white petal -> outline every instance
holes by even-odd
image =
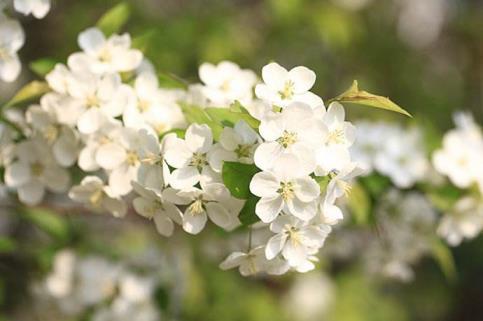
[[[67,135],[63,135],[53,144],[53,152],[56,159],[61,166],[68,167],[74,164],[77,158],[77,153],[78,153],[76,140],[70,139]]]
[[[14,55],[7,57],[3,59],[0,59],[0,79],[6,82],[11,82],[15,80],[18,76],[20,74],[21,68],[21,64],[19,59],[15,53]]]
[[[310,90],[314,84],[316,79],[316,74],[311,70],[303,66],[299,66],[294,68],[289,71],[289,78],[293,81],[294,85],[294,89],[295,93],[303,93]]]
[[[262,68],[262,76],[264,83],[272,89],[277,90],[282,89],[288,76],[288,71],[277,63],[274,62],[267,65]]]
[[[219,226],[223,228],[229,227],[232,221],[231,217],[229,213],[224,207],[219,204],[215,202],[210,202],[205,205],[208,216],[212,222]]]
[[[304,178],[299,178],[294,181],[295,185],[294,191],[297,198],[304,202],[309,202],[315,200],[319,196],[320,192],[320,188],[317,182],[313,179],[309,177]]]
[[[98,165],[96,160],[95,157],[97,150],[97,149],[93,147],[88,145],[82,149],[79,155],[78,164],[81,169],[85,171],[94,171],[98,169],[99,169],[99,165]]]
[[[324,116],[324,120],[327,124],[331,124],[335,122],[343,122],[345,118],[345,112],[343,107],[340,103],[336,102],[332,102],[329,106],[327,112]]]
[[[196,152],[201,153],[207,153],[213,142],[211,129],[205,124],[201,125],[196,124],[192,124],[187,130],[185,136],[185,140],[188,147],[194,154]]]
[[[315,202],[302,202],[296,198],[293,199],[286,202],[288,210],[291,214],[300,219],[304,221],[308,221],[314,217],[316,215],[317,207]]]
[[[70,181],[70,177],[66,169],[59,168],[47,168],[44,173],[43,182],[51,191],[59,193],[66,191],[69,185]]]
[[[79,34],[78,41],[79,46],[82,50],[91,55],[95,55],[105,44],[105,37],[103,33],[99,29],[95,28],[89,28]]]
[[[284,150],[282,146],[277,142],[266,142],[259,145],[254,154],[254,161],[257,167],[263,170],[269,170],[273,168],[274,162],[278,160],[282,155]]]
[[[161,214],[158,214],[154,216],[154,220],[157,231],[162,235],[168,237],[172,235],[174,230],[174,226],[173,221],[169,218]]]
[[[262,198],[257,202],[255,211],[258,217],[265,223],[269,223],[275,219],[281,211],[283,206],[283,199],[279,196],[269,198]]]
[[[97,151],[95,158],[97,163],[103,168],[109,170],[115,169],[121,165],[125,160],[127,155],[125,149],[116,143],[108,143],[100,146]]]
[[[42,200],[44,196],[45,192],[44,186],[39,182],[35,180],[28,183],[18,188],[17,190],[20,201],[28,205],[35,205],[39,204]]]
[[[282,250],[285,244],[287,239],[287,235],[285,233],[281,233],[273,236],[269,239],[265,248],[265,255],[268,260],[271,260],[277,256]]]
[[[106,116],[97,108],[90,108],[79,117],[77,124],[79,131],[84,134],[91,134],[98,130],[106,120]]]
[[[30,167],[24,163],[16,162],[7,167],[5,171],[5,182],[7,186],[12,187],[17,187],[22,185],[28,182],[31,178],[31,174]]]
[[[297,266],[306,260],[307,254],[305,247],[303,246],[298,242],[293,241],[289,240],[283,249],[282,254],[289,262],[290,266]]]
[[[108,197],[105,197],[102,204],[105,210],[109,211],[113,216],[118,217],[123,217],[126,215],[127,211],[127,207],[125,202],[121,200]]]
[[[205,212],[204,212],[197,214],[192,214],[188,211],[187,210],[183,216],[183,229],[187,232],[191,234],[198,234],[205,227],[207,220],[207,216]]]
[[[172,187],[176,189],[185,189],[193,186],[198,183],[200,179],[200,175],[197,169],[193,166],[183,167],[184,168],[177,169],[172,172],[170,177],[169,182]]]
[[[254,175],[250,183],[250,191],[255,195],[261,197],[274,197],[278,195],[277,191],[280,187],[280,183],[278,179],[274,175],[269,172],[261,172]]]
[[[221,270],[226,270],[239,266],[246,258],[247,256],[248,255],[242,252],[233,252],[222,262],[221,262],[219,266]]]
[[[185,141],[178,138],[174,138],[169,141],[169,143],[166,147],[166,151],[164,157],[167,163],[173,167],[177,168],[181,168],[187,166],[191,160],[193,154],[187,145]]]

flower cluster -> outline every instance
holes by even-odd
[[[381,175],[389,177],[394,185],[399,188],[410,188],[416,183],[426,178],[430,165],[426,157],[423,142],[423,137],[420,129],[416,127],[406,129],[401,126],[384,122],[375,122],[359,121],[357,124],[357,140],[352,149],[353,156],[358,161],[366,168],[368,174],[376,170]]]
[[[210,223],[229,231],[241,225],[248,226],[259,220],[270,235],[260,247],[250,248],[247,254],[233,253],[221,267],[243,266],[255,256],[260,263],[254,268],[241,268],[243,275],[261,271],[281,273],[290,269],[305,271],[314,268],[315,255],[322,246],[333,225],[342,219],[342,212],[335,202],[350,191],[350,180],[363,172],[351,159],[349,150],[355,139],[355,127],[345,119],[344,107],[335,101],[326,108],[321,98],[310,91],[315,82],[315,72],[301,66],[288,70],[273,62],[263,68],[261,82],[253,71],[242,69],[232,62],[225,61],[215,65],[207,63],[200,65],[199,74],[202,83],[176,89],[161,88],[155,70],[138,49],[133,48],[129,34],[105,36],[98,28],[90,28],[79,34],[78,43],[81,50],[70,55],[66,64],[59,63],[45,77],[50,90],[42,95],[38,103],[27,107],[24,119],[17,123],[22,132],[4,153],[5,184],[16,191],[21,202],[33,206],[41,203],[48,192],[63,193],[92,211],[109,212],[118,217],[124,217],[131,207],[141,216],[154,221],[157,231],[164,236],[171,236],[178,225],[187,233],[198,234]],[[246,186],[248,196],[239,196],[226,181],[223,174],[227,163],[248,166],[251,173]],[[255,204],[250,223],[240,221],[239,214],[250,203]],[[220,110],[229,113],[230,119],[216,120]],[[79,168],[82,174],[73,175],[73,168]]]
[[[23,46],[25,42],[25,34],[19,22],[6,16],[3,11],[10,1],[4,1],[0,2],[0,81],[10,82],[14,81],[20,73],[21,69],[21,64],[18,56],[18,52]],[[13,6],[16,11],[25,15],[29,15],[31,14],[38,19],[43,19],[50,9],[50,0],[13,0]]]

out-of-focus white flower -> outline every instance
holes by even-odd
[[[266,258],[270,260],[274,258],[280,253],[287,260],[289,265],[296,268],[300,267],[299,271],[307,271],[315,268],[309,257],[317,252],[319,248],[323,246],[326,238],[331,230],[330,226],[322,224],[314,225],[303,221],[289,215],[283,215],[274,220],[270,226],[270,230],[277,234],[269,239],[265,249]]]
[[[457,128],[450,130],[443,138],[443,147],[433,153],[433,164],[436,170],[441,173],[448,176],[452,183],[460,188],[467,188],[474,183],[480,183],[483,179],[483,136],[480,128],[474,121],[470,115],[460,114],[456,114],[455,117]]]
[[[207,184],[201,184],[201,189],[193,187],[184,189],[178,192],[174,196],[172,192],[170,195],[166,194],[165,198],[177,204],[187,206],[183,215],[182,222],[183,229],[190,234],[197,234],[201,232],[207,223],[208,218],[215,224],[223,228],[228,229],[232,228],[243,205],[243,201],[237,199],[231,196],[230,193],[224,185],[220,183],[211,183]]]
[[[72,103],[76,105],[80,113],[77,123],[77,127],[80,132],[84,134],[92,134],[101,127],[107,118],[112,119],[121,115],[127,105],[128,101],[129,90],[127,86],[122,84],[119,74],[108,74],[101,76],[86,72],[82,73],[76,73],[73,77],[69,77],[68,91],[70,96],[75,99]]]
[[[53,266],[53,270],[47,277],[45,281],[45,285],[47,290],[49,294],[57,298],[63,298],[71,294],[73,290],[74,284],[74,275],[76,259],[75,255],[72,251],[68,250],[63,250],[58,252],[54,258]]]
[[[49,0],[14,0],[14,6],[15,10],[25,15],[32,14],[35,18],[40,19],[44,18],[49,11],[51,5]]]
[[[5,182],[7,186],[16,189],[20,200],[29,205],[35,205],[41,202],[45,194],[45,189],[58,193],[65,192],[68,188],[70,181],[70,177],[67,171],[58,165],[50,151],[46,142],[39,138],[32,138],[34,139],[25,140],[15,146],[14,152],[16,159],[5,168]]]
[[[247,253],[237,251],[232,253],[220,264],[220,268],[224,270],[230,269],[238,267],[240,274],[244,276],[249,276],[265,272],[269,274],[276,275],[283,274],[289,270],[289,265],[283,260],[278,258],[268,261],[265,255],[265,250],[264,246],[259,246],[252,249]]]
[[[161,191],[143,187],[135,182],[133,182],[134,189],[139,196],[133,200],[133,207],[137,213],[149,219],[153,219],[157,230],[161,235],[169,237],[173,234],[174,228],[174,222],[180,225],[182,224],[182,212],[162,195],[170,192],[173,193],[177,193],[172,189],[167,189],[162,192]]]
[[[438,226],[437,233],[447,241],[452,246],[457,246],[465,239],[471,239],[477,236],[483,228],[483,204],[476,199],[471,197],[464,197],[457,201],[453,208],[448,213],[443,216]]]
[[[23,30],[18,21],[6,17],[0,11],[0,80],[11,82],[17,78],[21,70],[21,64],[17,52],[24,45],[25,39],[25,35]]]
[[[157,134],[163,133],[173,128],[180,128],[184,127],[184,118],[179,107],[176,103],[177,98],[175,92],[170,93],[166,90],[164,91],[160,90],[157,78],[155,74],[151,72],[143,72],[137,76],[134,85],[134,89],[129,97],[129,102],[123,114],[123,121],[125,126],[139,129],[143,128],[153,130]]]
[[[78,38],[78,43],[83,52],[74,53],[68,57],[68,64],[71,69],[75,71],[90,71],[98,74],[133,71],[139,66],[143,58],[142,53],[136,49],[131,49],[131,39],[129,34],[117,35],[112,35],[107,39],[99,29],[95,28],[89,28],[80,34]]]
[[[258,145],[260,139],[256,132],[244,121],[241,120],[237,122],[233,128],[229,127],[225,127],[220,135],[219,144],[215,147],[213,152],[209,155],[209,163],[215,171],[220,172],[224,161],[234,161],[247,164],[252,164],[255,149]]]
[[[210,102],[209,104],[218,107],[227,107],[232,103],[237,100],[244,104],[249,103],[252,99],[252,91],[257,79],[257,78],[254,72],[250,70],[242,69],[239,66],[232,62],[226,61],[222,61],[217,66],[209,63],[203,63],[199,69],[199,76],[201,80],[205,85],[202,89],[203,94],[207,97]]]
[[[207,125],[192,124],[188,128],[185,135],[185,140],[176,138],[166,147],[165,156],[166,162],[175,169],[171,174],[169,183],[173,188],[180,189],[188,189],[200,182],[204,183],[212,181],[215,173],[210,166],[208,160],[208,155],[213,149],[213,138],[211,130]]]
[[[320,188],[316,181],[310,177],[306,171],[302,168],[300,161],[293,155],[285,155],[278,160],[273,170],[260,172],[254,175],[250,183],[250,191],[255,195],[261,197],[256,206],[255,212],[260,219],[266,223],[272,222],[282,211],[289,213],[305,221],[309,220],[316,215],[316,200],[320,193]]]
[[[97,212],[104,211],[110,212],[116,217],[123,217],[127,211],[127,207],[124,201],[114,195],[114,194],[108,186],[105,186],[104,182],[97,176],[85,176],[79,185],[73,186],[69,192],[69,196],[72,200],[83,203],[92,210]]]
[[[293,103],[282,110],[282,112],[268,117],[262,120],[259,129],[260,134],[265,141],[257,147],[254,157],[255,164],[262,170],[270,170],[281,156],[288,154],[296,156],[301,161],[299,165],[304,167],[308,172],[312,172],[315,167],[315,158],[314,149],[321,145],[325,137],[327,131],[325,126],[314,118],[314,112],[309,106],[303,103]]]
[[[301,66],[296,67],[288,71],[277,63],[273,62],[263,67],[262,72],[263,84],[258,84],[255,88],[255,92],[257,97],[279,107],[286,107],[291,103],[296,101],[305,103],[312,107],[324,104],[321,98],[309,91],[315,83],[316,75],[313,71],[305,67]]]

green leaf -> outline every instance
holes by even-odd
[[[367,176],[359,177],[358,180],[363,187],[372,195],[375,200],[391,186],[390,178],[378,174],[374,173]]]
[[[319,185],[321,194],[322,193],[326,193],[325,192],[330,181],[330,177],[328,175],[326,176],[317,176],[313,177]]]
[[[187,89],[188,85],[185,81],[174,75],[170,73],[166,73],[158,72],[158,77],[159,85],[162,87],[170,88],[174,88]]]
[[[359,89],[358,83],[355,79],[350,88],[340,95],[334,98],[329,101],[337,101],[341,103],[349,103],[356,104],[378,108],[384,109],[400,113],[410,117],[413,117],[408,112],[396,104],[386,97],[376,95]]]
[[[222,174],[223,182],[233,196],[240,199],[246,199],[250,196],[249,188],[250,182],[252,178],[256,173],[260,171],[255,165],[251,164],[246,164],[235,162],[223,162]]]
[[[451,251],[448,246],[446,246],[439,238],[435,238],[432,240],[431,247],[432,255],[446,277],[448,280],[454,281],[456,277],[456,269],[453,256]]]
[[[67,222],[58,214],[54,212],[47,209],[41,208],[24,208],[21,212],[23,218],[27,220],[54,238],[61,240],[67,240],[69,233],[69,228]]]
[[[132,38],[132,47],[141,51],[145,54],[149,48],[149,47],[153,40],[154,35],[156,34],[156,30],[149,30],[138,36]]]
[[[130,15],[130,10],[129,5],[125,2],[121,2],[106,12],[98,21],[96,25],[107,37],[113,34],[118,32],[127,21]]]
[[[43,58],[31,62],[29,65],[30,69],[37,75],[41,77],[43,77],[53,70],[58,61],[52,58]]]
[[[251,194],[250,194],[243,207],[239,215],[239,219],[243,226],[248,226],[253,224],[259,221],[259,219],[255,212],[256,205],[260,198],[257,197]]]
[[[441,211],[445,212],[453,208],[455,204],[463,195],[463,191],[462,191],[454,186],[450,185],[445,185],[440,187],[428,186],[423,186],[423,189],[425,189],[430,200],[435,207]]]
[[[3,107],[6,108],[17,105],[23,104],[34,100],[40,97],[44,94],[50,91],[50,88],[46,82],[42,81],[32,81],[19,90],[15,96],[8,102]]]
[[[172,129],[163,133],[159,136],[160,140],[167,135],[171,133],[175,133],[178,138],[184,139],[186,130],[182,129],[174,128],[176,129]]]
[[[212,119],[225,127],[230,126],[228,127],[233,127],[239,120],[243,120],[251,127],[255,129],[259,127],[260,122],[256,119],[251,116],[246,110],[226,108],[219,108],[211,107],[205,109],[207,113]],[[239,106],[234,108],[240,108]],[[242,110],[240,111],[234,111],[236,110]]]
[[[204,111],[206,110],[197,106],[188,104],[180,103],[181,108],[187,121],[190,123],[206,124],[210,127],[213,133],[214,140],[218,140],[219,136],[223,130],[223,126],[216,122],[212,120],[210,116]]]
[[[364,225],[368,224],[370,220],[371,208],[371,202],[369,196],[364,188],[358,183],[354,183],[351,189],[351,191],[348,197],[348,207],[353,215],[353,218],[356,224],[360,225]]]

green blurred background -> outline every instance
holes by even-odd
[[[161,0],[131,0],[133,14],[125,30],[136,36],[151,32],[151,39],[146,55],[159,70],[174,73],[192,82],[197,82],[197,68],[203,61],[216,62],[229,59],[258,72],[267,62],[274,60],[287,67],[305,65],[318,73],[314,91],[324,98],[330,98],[341,92],[357,78],[361,87],[371,92],[388,96],[415,116],[415,121],[423,124],[427,130],[441,133],[452,127],[452,112],[463,109],[471,111],[479,124],[483,124],[483,2],[475,0]],[[320,296],[321,308],[325,301],[330,302],[321,315],[309,320],[353,321],[360,320],[396,321],[401,320],[483,320],[483,241],[481,237],[454,250],[458,273],[457,279],[451,282],[446,279],[432,260],[424,260],[416,269],[416,279],[411,283],[386,282],[370,279],[352,265],[324,266],[312,274],[318,280],[328,273],[330,282],[309,282]],[[290,295],[299,283],[300,276],[291,275],[273,279],[244,279],[236,271],[224,272],[217,270],[217,260],[209,260],[198,247],[206,240],[183,239],[178,241],[194,253],[188,258],[193,263],[186,275],[189,284],[177,320],[225,321],[232,320],[296,320],[299,315],[295,310],[300,307]],[[24,64],[42,57],[50,57],[64,61],[68,54],[77,50],[76,37],[79,32],[94,24],[103,12],[119,2],[115,0],[53,0],[53,8],[44,20],[19,17],[26,31],[27,41],[20,53]],[[64,223],[74,231],[65,238],[47,237],[35,227],[26,226],[22,219],[15,221],[15,233],[35,235],[24,239],[13,254],[1,254],[2,291],[1,306],[4,311],[14,310],[23,304],[22,295],[26,280],[36,277],[31,270],[47,268],[29,261],[30,253],[51,253],[64,246],[78,246],[84,239],[82,227],[89,219],[68,217]],[[167,242],[159,236],[148,237],[151,230],[149,226],[113,242],[98,241],[112,255],[119,248],[133,248],[133,237],[163,248]],[[365,117],[407,121],[398,115],[354,106],[348,113],[351,120]],[[4,100],[15,88],[1,84]],[[33,76],[25,69],[18,86]],[[123,231],[141,223],[131,221]],[[172,246],[165,251],[176,251],[176,247]],[[31,243],[39,238],[45,242]],[[222,235],[216,242],[223,242]]]

